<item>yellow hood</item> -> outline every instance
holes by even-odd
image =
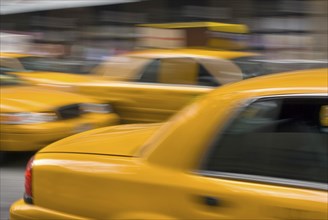
[[[75,103],[94,102],[96,100],[81,95],[70,93],[51,90],[38,87],[30,86],[13,86],[1,86],[0,107],[0,112],[31,112],[50,111],[61,106]]]
[[[141,124],[123,125],[111,127],[102,128],[93,130],[75,135],[56,142],[41,150],[40,153],[70,153],[93,154],[109,155],[122,156],[133,156],[137,152],[139,148],[143,146],[150,136],[161,127],[162,123],[158,123],[156,124]]]

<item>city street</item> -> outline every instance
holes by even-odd
[[[32,154],[30,153],[22,153],[18,154],[14,154],[9,156],[8,160],[5,164],[1,165],[0,172],[0,217],[1,220],[9,218],[9,209],[11,204],[23,196],[24,188],[24,174],[25,166]]]

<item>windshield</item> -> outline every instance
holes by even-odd
[[[269,70],[273,73],[283,72],[299,70],[314,69],[323,68],[327,68],[328,66],[328,62],[327,61],[319,60],[261,60],[258,62],[262,62],[266,67]]]
[[[4,57],[0,57],[0,65],[3,70],[14,72],[22,72],[26,71],[17,59],[13,58]]]
[[[300,70],[310,69],[323,68],[327,68],[327,61],[307,60],[278,60],[268,59],[263,57],[257,56],[259,57],[244,57],[231,60],[242,70],[244,79],[249,78],[257,76],[275,73],[291,71]]]
[[[57,72],[72,73],[76,73],[81,74],[90,73],[90,71],[97,63],[89,61],[75,60],[64,60],[52,58],[44,57],[34,57],[30,56],[32,57],[23,57],[18,59],[26,70],[35,71]]]

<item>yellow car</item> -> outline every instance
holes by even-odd
[[[1,88],[0,105],[0,130],[1,134],[0,145],[0,152],[15,151],[34,151],[39,149],[52,142],[76,133],[95,128],[117,124],[118,122],[118,115],[112,112],[110,104],[106,103],[102,103],[86,96],[71,93],[55,91],[28,85],[15,76],[7,73],[1,70],[0,77]]]
[[[124,125],[93,130],[73,136],[52,144],[38,152],[27,165],[25,180],[25,196],[10,207],[10,220],[28,219],[198,219],[326,219],[328,214],[327,174],[328,170],[327,127],[328,69],[312,70],[272,75],[255,78],[222,87],[206,95],[183,110],[166,123],[156,124]]]
[[[89,95],[100,98],[104,101],[111,102],[124,122],[159,122],[167,119],[187,104],[191,102],[199,95],[206,93],[211,90],[216,86],[238,81],[250,77],[267,73],[265,69],[255,61],[259,56],[253,53],[232,51],[220,51],[200,49],[187,49],[157,50],[153,50],[142,50],[128,53],[124,55],[112,57],[107,61],[95,68],[91,74],[84,75],[34,71],[16,71],[15,74],[35,84],[46,86],[53,86],[58,89],[63,89]],[[2,65],[14,68],[11,64],[11,61],[16,60],[16,62],[26,60],[26,55],[2,53]],[[34,66],[39,65],[34,62]]]

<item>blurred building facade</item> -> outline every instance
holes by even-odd
[[[249,50],[260,51],[273,57],[286,58],[296,58],[327,59],[327,52],[328,48],[327,41],[327,20],[328,0],[232,0],[228,1],[222,0],[144,0],[140,1],[117,4],[56,9],[57,10],[48,10],[36,11],[5,14],[1,14],[1,32],[22,33],[32,36],[36,46],[32,50],[40,52],[49,50],[64,56],[83,57],[87,59],[98,59],[135,48],[136,39],[139,37],[136,30],[135,25],[145,23],[180,22],[193,21],[211,21],[246,24],[250,27],[251,35],[249,42]]]

